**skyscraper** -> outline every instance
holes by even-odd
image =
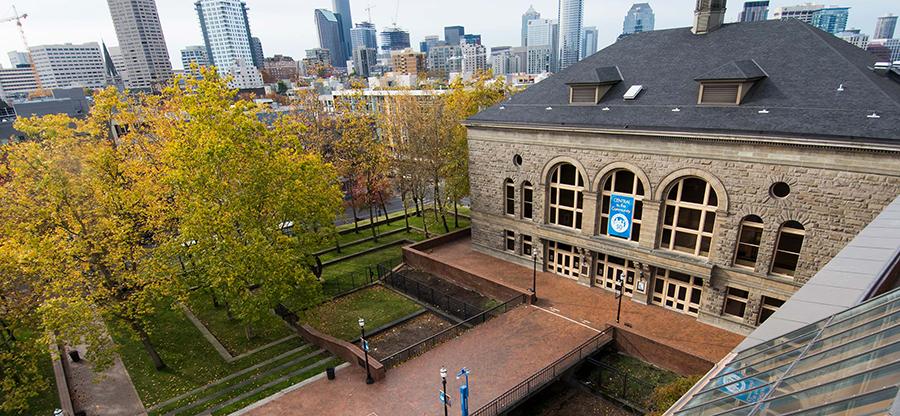
[[[763,21],[768,19],[768,14],[769,0],[764,1],[748,1],[744,3],[744,8],[740,13],[738,19],[739,22],[748,22]]]
[[[253,63],[258,69],[262,69],[264,67],[265,61],[264,53],[261,41],[258,37],[251,37],[250,42],[251,50],[251,54],[253,59]]]
[[[64,44],[32,46],[30,50],[34,65],[44,87],[49,88],[62,88],[77,87],[100,88],[106,86],[106,67],[103,54],[99,44],[93,42],[82,44]]]
[[[377,35],[375,25],[369,22],[362,22],[357,24],[356,24],[354,28],[350,30],[351,50],[354,51],[360,48],[377,48]]]
[[[426,58],[426,66],[428,71],[446,77],[453,73],[457,73],[461,71],[461,49],[460,45],[453,45],[443,42],[430,47],[429,51]]]
[[[460,46],[462,56],[461,71],[464,79],[470,79],[477,74],[486,70],[487,66],[486,47],[480,44],[470,43],[462,43]]]
[[[873,35],[873,39],[890,39],[894,37],[895,30],[898,19],[898,16],[891,14],[884,16],[878,17],[875,30]]]
[[[835,34],[835,36],[840,38],[853,45],[866,50],[869,42],[869,36],[865,34],[861,33],[861,29],[851,29]]]
[[[849,13],[849,7],[829,7],[818,10],[813,14],[811,24],[820,29],[829,33],[835,34],[845,31]]]
[[[522,16],[521,37],[521,47],[527,47],[527,41],[528,23],[529,21],[538,19],[542,16],[533,8],[533,4]]]
[[[581,48],[580,59],[583,59],[597,52],[598,48],[598,39],[599,33],[597,27],[592,26],[590,27],[584,27],[581,34]]]
[[[631,6],[624,20],[622,36],[626,36],[631,34],[654,30],[655,26],[655,15],[651,7],[648,3],[636,3]]]
[[[349,0],[332,0],[332,10],[337,16],[340,23],[342,38],[344,43],[345,59],[349,60],[352,53],[351,31],[353,25]]]
[[[476,44],[480,45],[482,43],[481,40],[481,35],[479,34],[464,34],[460,42],[463,44]]]
[[[444,28],[444,38],[447,43],[451,45],[459,45],[464,35],[465,31],[464,26],[449,26]]]
[[[222,74],[229,72],[240,60],[247,64],[256,65],[257,61],[254,56],[246,10],[246,2],[239,0],[197,0],[195,4],[204,40],[209,65],[215,65]]]
[[[380,34],[380,50],[382,54],[390,55],[391,51],[400,51],[411,47],[409,33],[398,27],[386,27]]]
[[[199,67],[209,66],[209,61],[206,52],[206,46],[197,45],[195,46],[188,46],[180,51],[182,64],[185,72],[196,76],[199,73]],[[192,70],[192,64],[196,64],[198,68],[196,72]]]
[[[818,4],[807,3],[800,5],[779,7],[775,9],[774,15],[774,19],[778,20],[782,20],[790,18],[798,19],[807,23],[811,23],[814,15],[816,12],[824,8],[824,5]]]
[[[547,72],[556,72],[558,64],[558,54],[559,26],[555,20],[549,19],[536,19],[529,22],[528,33],[528,39],[526,71],[531,74],[537,74]]]
[[[341,24],[338,18],[332,11],[325,9],[316,9],[314,13],[320,48],[328,50],[330,64],[335,67],[346,68],[346,53],[344,49],[344,44]]]
[[[439,36],[435,35],[426,36],[422,42],[420,42],[420,52],[427,53],[430,48],[442,42]]]
[[[121,50],[125,63],[125,87],[132,89],[158,89],[172,78],[172,67],[160,23],[155,0],[107,0]]]
[[[578,62],[581,50],[580,45],[581,35],[581,31],[583,23],[583,0],[559,0],[559,64],[559,71],[565,70],[569,66]]]
[[[30,62],[29,64],[28,56],[26,52],[16,51],[12,51],[7,53],[12,67],[15,68],[26,66],[30,67]]]

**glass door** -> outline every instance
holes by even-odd
[[[550,241],[548,245],[548,261],[549,269],[556,274],[565,277],[577,280],[579,278],[581,265],[580,256],[571,245]]]

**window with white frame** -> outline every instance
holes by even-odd
[[[786,301],[772,297],[764,296],[762,298],[758,320],[758,325],[764,322],[782,306]]]
[[[634,202],[632,226],[631,241],[639,241],[641,225],[642,209],[642,201],[644,197],[644,187],[639,178],[632,172],[628,170],[617,170],[608,176],[604,182],[602,191],[599,234],[604,235],[608,235],[608,224],[612,195],[620,195],[634,198]]]
[[[805,229],[799,222],[793,221],[788,221],[783,224],[779,230],[777,242],[771,270],[773,274],[791,277],[795,276],[805,235]]]
[[[533,243],[532,236],[528,235],[522,235],[522,255],[531,257],[533,254]]]
[[[533,219],[533,187],[530,182],[525,181],[522,186],[522,219]]]
[[[506,179],[505,184],[505,215],[515,215],[515,185],[511,179]]]
[[[515,248],[516,238],[515,232],[510,230],[505,230],[505,249],[508,251],[515,252]]]
[[[549,183],[548,223],[581,231],[583,215],[583,194],[585,183],[584,179],[575,166],[566,162],[556,167],[552,172]]]
[[[724,307],[723,312],[724,314],[739,318],[743,318],[746,311],[747,303],[749,295],[749,292],[745,290],[732,287],[727,287]]]
[[[754,269],[757,262],[763,230],[763,221],[759,216],[751,215],[746,217],[742,220],[740,225],[734,262],[735,266]]]
[[[699,178],[689,177],[680,180],[672,186],[667,195],[664,208],[664,217],[660,242],[660,248],[676,251],[699,257],[709,257],[716,220],[716,211],[718,207],[718,197],[715,191],[709,183]]]

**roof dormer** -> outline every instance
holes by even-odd
[[[569,102],[572,105],[595,105],[599,103],[610,89],[617,84],[622,81],[622,76],[617,66],[596,68],[594,71],[588,71],[579,78],[574,79],[566,84],[570,87]]]
[[[696,78],[699,83],[698,104],[703,105],[740,105],[747,94],[756,83],[768,76],[754,60],[741,60],[730,62]]]

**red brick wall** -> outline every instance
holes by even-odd
[[[616,326],[615,335],[615,344],[620,352],[684,376],[704,374],[712,368],[715,363],[639,335],[622,326]]]

